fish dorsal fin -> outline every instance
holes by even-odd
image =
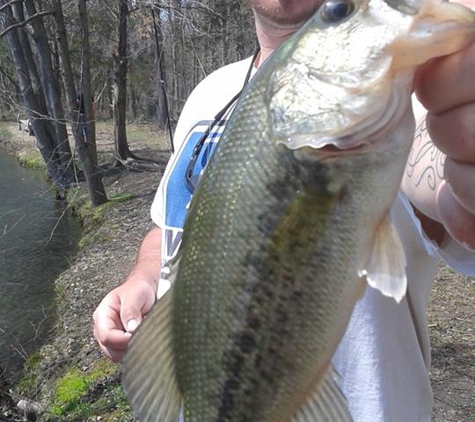
[[[351,422],[352,418],[349,412],[345,398],[338,385],[338,377],[331,364],[317,389],[308,399],[304,405],[293,418],[291,422]]]
[[[182,398],[177,384],[173,352],[171,316],[172,288],[157,302],[152,310],[142,322],[132,337],[126,353],[121,370],[123,386],[129,401],[135,413],[141,422],[176,422],[181,412]]]
[[[404,298],[407,289],[406,266],[406,258],[403,246],[399,236],[389,216],[383,219],[376,232],[370,257],[364,270],[360,271],[360,276],[365,276],[367,281],[370,286],[380,291],[383,295],[394,298],[398,303]]]

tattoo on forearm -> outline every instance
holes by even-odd
[[[425,118],[416,129],[414,143],[407,164],[406,171],[407,177],[415,179],[415,185],[416,187],[424,183],[431,189],[434,190],[438,187],[438,182],[444,178],[443,173],[444,164],[446,156],[433,144],[428,133]],[[421,161],[428,164],[420,166]]]

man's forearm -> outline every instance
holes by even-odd
[[[161,251],[162,233],[160,227],[155,227],[147,233],[142,242],[138,251],[135,265],[127,278],[127,282],[131,281],[132,282],[136,280],[146,281],[152,284],[156,289],[159,277],[161,265]]]
[[[445,155],[434,146],[427,131],[425,118],[425,114],[418,119],[413,147],[406,168],[401,187],[413,206],[416,214],[426,235],[440,245],[446,235],[446,231],[440,221],[437,210],[436,201],[438,189],[444,178],[444,169]]]

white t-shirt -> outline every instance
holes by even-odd
[[[430,364],[430,347],[426,316],[426,310],[433,279],[441,259],[457,271],[471,275],[475,274],[475,255],[459,246],[456,242],[450,242],[441,249],[426,238],[408,200],[400,192],[392,209],[392,217],[404,245],[408,261],[407,267],[408,287],[407,295],[400,304],[368,287],[364,296],[357,304],[344,337],[335,354],[333,363],[341,378],[341,387],[347,398],[352,416],[356,422],[429,422],[431,418],[432,394],[428,372]],[[151,209],[152,220],[163,230],[162,257],[165,262],[176,253],[181,239],[182,228],[192,193],[187,186],[185,174],[188,169],[192,150],[217,113],[227,104],[242,87],[247,72],[251,64],[251,58],[217,70],[200,83],[187,101],[179,121],[175,136],[175,151],[166,169]],[[223,129],[229,113],[212,130],[193,167],[193,174],[199,174],[206,164]],[[161,280],[158,295],[162,295],[169,287],[168,281]]]

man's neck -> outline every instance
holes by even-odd
[[[277,48],[282,44],[294,33],[299,29],[299,26],[280,26],[260,16],[256,16],[256,31],[258,40],[260,47],[259,65],[263,63],[272,53]]]

